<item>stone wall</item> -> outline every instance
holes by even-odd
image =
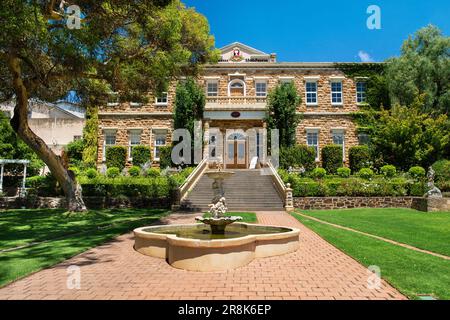
[[[427,212],[446,211],[450,211],[450,198],[443,198],[437,199],[433,198],[411,197],[294,197],[294,207],[304,210],[326,210],[335,209],[366,208],[386,208],[390,207],[397,208],[410,208],[421,211]]]

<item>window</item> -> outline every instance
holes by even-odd
[[[369,135],[366,133],[359,133],[358,136],[358,141],[359,145],[365,145],[369,144],[370,140]]]
[[[217,144],[217,136],[214,134],[213,133],[210,137],[209,146],[209,155],[210,159],[212,159],[216,158],[217,154],[216,150]]]
[[[166,133],[164,132],[159,132],[155,134],[154,143],[154,159],[155,161],[159,161],[160,157],[160,147],[166,145]]]
[[[129,160],[132,160],[132,151],[133,147],[141,144],[141,130],[130,130],[129,133],[129,151],[128,149],[129,156]]]
[[[309,105],[317,105],[317,82],[308,81],[310,82],[306,82],[306,104]]]
[[[229,96],[245,96],[246,86],[244,81],[240,79],[233,79],[229,84]]]
[[[218,96],[218,82],[216,81],[208,81],[207,84],[207,96],[210,97],[214,97]]]
[[[356,84],[357,102],[358,103],[364,103],[366,102],[366,98],[367,84],[366,82],[357,82]]]
[[[158,97],[156,97],[156,104],[159,105],[167,105],[168,103],[168,96],[167,92],[162,93],[162,96]]]
[[[342,82],[340,81],[334,81],[332,82],[331,83],[331,101],[333,105],[340,105],[343,103],[342,98]]]
[[[319,134],[318,130],[313,130],[315,131],[310,130],[312,131],[307,131],[307,145],[311,147],[314,147],[316,160],[317,162],[319,159]]]
[[[333,144],[340,145],[342,146],[342,151],[343,161],[345,161],[345,135],[343,130],[333,130],[332,133],[332,138]]]
[[[73,141],[77,141],[82,139],[82,136],[80,135],[74,135],[73,137]]]
[[[256,96],[259,97],[266,97],[267,93],[267,83],[264,81],[258,81],[255,83],[256,89]]]
[[[106,159],[106,152],[107,150],[110,146],[114,146],[116,143],[116,130],[105,130],[104,133],[103,153],[103,161],[107,160]]]

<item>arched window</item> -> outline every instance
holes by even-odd
[[[228,95],[231,96],[245,96],[246,94],[246,85],[244,81],[240,79],[235,79],[231,81],[230,80],[228,87]]]
[[[236,140],[245,140],[245,135],[241,133],[237,132],[233,132],[235,133],[230,134],[227,139],[227,140],[231,141]]]

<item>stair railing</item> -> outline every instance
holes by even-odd
[[[189,191],[193,189],[204,173],[208,167],[208,163],[207,159],[203,159],[197,166],[192,173],[188,176],[183,184],[179,187],[177,192],[177,196],[175,200],[175,205],[180,205],[182,201],[187,195]]]
[[[283,203],[286,211],[291,211],[294,209],[293,200],[293,195],[292,190],[289,183],[285,185],[283,181],[278,173],[276,169],[273,165],[270,160],[266,162],[267,167],[269,170],[276,189],[279,194],[283,200]]]

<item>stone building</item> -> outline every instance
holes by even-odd
[[[315,147],[318,161],[320,161],[320,151],[323,146],[332,143],[342,145],[344,152],[344,160],[347,164],[349,148],[358,144],[358,134],[351,113],[357,111],[360,104],[364,104],[366,97],[366,84],[364,79],[352,79],[347,77],[332,63],[276,62],[276,54],[268,54],[240,43],[236,42],[221,48],[222,56],[217,64],[206,66],[198,80],[199,84],[204,88],[207,99],[203,121],[204,138],[210,144],[205,147],[204,158],[208,153],[211,158],[225,159],[226,168],[249,168],[255,159],[262,161],[267,138],[264,133],[267,93],[281,82],[293,82],[303,100],[296,111],[304,116],[296,130],[297,143]],[[159,159],[159,147],[170,143],[173,124],[173,114],[176,83],[172,83],[167,93],[160,97],[152,97],[151,103],[143,105],[136,103],[110,103],[99,110],[98,164],[105,162],[105,151],[108,146],[115,145],[128,146],[129,154],[133,145],[147,145],[151,147],[153,160],[156,165]]]

